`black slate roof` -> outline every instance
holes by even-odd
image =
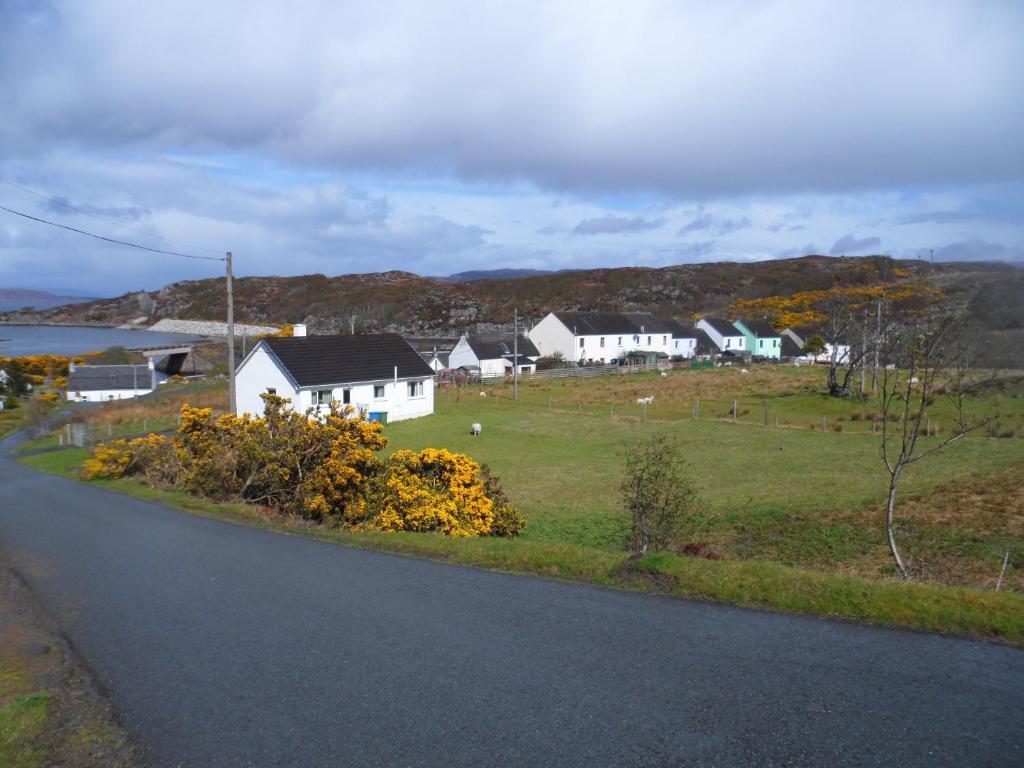
[[[467,341],[479,360],[505,358],[511,360],[513,353],[513,339],[491,339],[479,337],[468,337]],[[520,336],[516,347],[520,358],[539,357],[540,352],[529,338]]]
[[[72,391],[131,390],[136,388],[148,390],[152,389],[152,372],[147,365],[96,365],[92,366],[77,366],[74,371],[69,371],[67,390]]]
[[[666,322],[650,313],[643,312],[621,313],[597,312],[555,312],[555,316],[568,328],[574,331],[576,335],[631,335],[643,333],[672,333]]]
[[[764,338],[779,337],[781,334],[773,329],[768,323],[763,320],[744,320],[740,321],[757,337]]]
[[[682,338],[695,339],[699,338],[699,334],[703,334],[704,332],[694,328],[685,326],[680,322],[674,319],[662,320],[673,338]]]
[[[733,325],[733,323],[723,318],[704,318],[702,319],[723,336],[743,336],[740,330]]]
[[[261,341],[280,362],[300,387],[386,380],[394,378],[396,365],[399,378],[433,377],[433,371],[415,350],[398,334],[367,334],[339,336],[271,337]]]

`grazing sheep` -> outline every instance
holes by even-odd
[[[742,375],[746,375],[750,373],[749,372],[747,369],[741,369],[740,372]]]
[[[911,385],[915,385],[919,383],[919,381],[918,377],[911,377],[907,382]]]
[[[648,397],[637,398],[636,404],[641,406],[653,404],[654,400],[654,396],[646,396]]]
[[[474,436],[480,436],[482,429],[482,425],[479,423],[473,423],[471,426],[471,434]]]
[[[479,393],[480,397],[487,397],[487,393],[483,391],[482,391]]]
[[[667,372],[662,371],[661,373],[661,377],[666,377],[668,376]]]

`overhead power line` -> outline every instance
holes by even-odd
[[[31,220],[104,241],[154,253],[176,256],[192,259],[224,262],[227,259],[223,257],[204,256],[153,248],[92,233],[72,227],[50,221],[8,208],[0,206],[0,210]]]
[[[76,212],[82,215],[120,227],[130,232],[187,248],[191,250],[198,250],[213,253],[219,253],[219,251],[173,240],[159,235],[155,235],[129,226],[117,221],[84,210],[58,198],[54,198],[6,179],[0,178],[1,183],[54,204]]]

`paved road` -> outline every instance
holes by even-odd
[[[992,645],[640,595],[499,574],[355,550],[222,524],[29,471],[0,457],[0,543],[84,658],[151,766],[888,766],[1024,766],[1024,652]]]

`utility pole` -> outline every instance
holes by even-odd
[[[513,385],[514,401],[518,401],[518,314],[518,310],[514,307],[514,327],[513,350]]]
[[[234,333],[233,281],[232,253],[227,251],[225,260],[226,264],[227,310],[228,358],[229,399],[230,412],[233,416],[236,412],[235,362]]]

